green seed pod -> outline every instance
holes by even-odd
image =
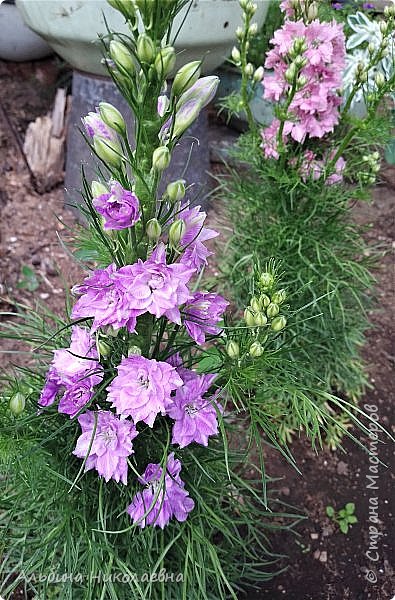
[[[285,317],[281,315],[280,315],[276,317],[275,317],[271,323],[271,328],[276,332],[278,332],[285,328],[287,322]]]
[[[154,150],[152,160],[152,165],[155,170],[159,171],[163,171],[169,166],[171,157],[169,149],[165,146],[160,146]]]
[[[179,179],[179,180],[169,183],[167,187],[167,194],[171,202],[175,203],[182,199],[185,195],[186,190],[185,189],[185,180]]]
[[[258,297],[253,297],[251,300],[250,305],[252,309],[254,312],[258,312],[262,310],[262,304],[261,299],[256,298]]]
[[[251,308],[252,307],[247,307],[244,312],[244,319],[248,327],[254,327],[255,325],[255,317],[254,313]]]
[[[119,168],[122,162],[121,147],[116,141],[108,140],[94,136],[93,143],[94,148],[98,156],[103,162],[108,163],[111,167]]]
[[[233,360],[235,360],[239,358],[240,352],[239,344],[232,340],[230,341],[229,341],[226,347],[226,351],[229,357]]]
[[[154,65],[157,73],[160,79],[166,78],[169,73],[174,69],[176,61],[176,56],[174,47],[168,46],[161,49],[157,55],[155,59]]]
[[[260,276],[260,283],[263,289],[266,290],[272,287],[272,286],[274,282],[274,278],[272,274],[268,272],[263,272]]]
[[[252,356],[254,358],[261,357],[264,351],[264,350],[262,346],[259,342],[256,341],[251,344],[249,351],[250,356]]]
[[[261,327],[267,324],[267,318],[265,314],[261,312],[259,312],[255,314],[255,325],[259,327]]]
[[[122,43],[115,40],[111,40],[109,48],[110,56],[114,61],[116,65],[132,76],[135,72],[135,64],[133,58],[133,56],[127,47]]]
[[[119,133],[119,134],[124,135],[126,132],[126,125],[123,117],[119,110],[109,103],[105,102],[99,102],[99,109],[100,115],[105,124]]]
[[[91,189],[92,197],[96,198],[101,195],[109,193],[107,187],[100,182],[96,181],[92,181],[91,185]]]
[[[169,229],[169,240],[170,244],[173,248],[177,248],[181,239],[185,232],[186,228],[185,223],[182,219],[178,219],[172,223]]]
[[[162,231],[161,226],[157,219],[156,218],[152,218],[147,222],[146,229],[146,234],[150,241],[154,242],[158,241]]]
[[[141,62],[149,64],[153,61],[156,53],[155,50],[155,46],[153,40],[145,33],[141,33],[138,38],[136,51],[138,57]]]
[[[270,304],[271,300],[266,294],[262,294],[260,297],[261,305],[262,303],[263,308],[265,308]]]
[[[193,61],[181,67],[176,74],[174,78],[172,88],[172,92],[174,96],[178,96],[184,92],[188,89],[199,79],[201,71],[201,61]]]
[[[280,289],[272,295],[272,302],[279,305],[283,303],[285,301],[286,297],[286,292],[284,289]]]
[[[26,400],[24,395],[20,392],[16,392],[11,398],[9,404],[9,408],[12,413],[16,416],[20,415],[24,410],[25,408]]]
[[[266,313],[269,318],[272,318],[277,316],[279,312],[279,307],[277,303],[271,302],[267,308],[266,309]]]

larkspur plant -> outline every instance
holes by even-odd
[[[229,291],[242,307],[247,300],[250,289],[248,279],[241,274],[259,256],[262,260],[279,255],[285,268],[284,282],[301,308],[300,318],[289,324],[288,333],[292,335],[285,356],[299,366],[300,380],[308,389],[317,384],[321,390],[334,391],[356,402],[367,382],[360,353],[369,324],[367,313],[372,304],[373,276],[371,272],[383,248],[366,246],[362,229],[351,220],[351,204],[357,200],[367,200],[380,168],[380,152],[391,137],[388,109],[395,90],[394,21],[395,6],[387,6],[379,19],[368,13],[345,14],[346,22],[341,24],[341,13],[328,5],[310,0],[284,0],[280,5],[284,15],[284,23],[274,34],[263,66],[255,65],[246,68],[247,49],[254,37],[246,2],[239,2],[243,9],[243,26],[235,32],[240,44],[232,52],[241,71],[242,83],[239,95],[222,101],[222,105],[230,111],[245,111],[250,129],[240,140],[232,152],[242,169],[248,170],[248,176],[234,169],[220,180],[220,191],[234,225],[234,235],[222,267],[230,284]],[[270,416],[276,420],[284,442],[290,441],[300,425],[297,413],[291,406],[289,397],[267,386],[256,393],[270,407]],[[264,98],[273,102],[274,118],[269,125],[254,122],[248,103],[259,84],[251,74],[260,69]],[[349,425],[349,415],[338,409],[334,414],[334,421],[326,432],[326,442],[335,449]]]
[[[267,547],[267,532],[277,524],[278,506],[265,494],[268,478],[258,465],[247,476],[249,443],[266,428],[275,443],[269,423],[258,423],[259,407],[250,405],[251,392],[266,378],[261,362],[277,355],[290,307],[280,308],[286,298],[273,262],[252,274],[256,292],[246,313],[246,322],[232,327],[223,318],[229,302],[215,291],[200,289],[201,274],[211,253],[206,243],[218,234],[205,225],[206,214],[200,207],[189,205],[190,186],[182,179],[170,182],[162,195],[158,190],[163,172],[169,167],[174,146],[217,91],[218,77],[200,77],[201,61],[190,62],[177,70],[171,86],[166,82],[175,67],[175,49],[170,43],[173,18],[187,3],[183,0],[125,2],[109,0],[110,5],[122,13],[130,29],[130,37],[110,32],[102,39],[105,65],[130,106],[134,120],[134,143],[127,134],[126,117],[106,101],[82,119],[84,137],[99,162],[96,181],[89,183],[83,173],[82,211],[87,223],[77,234],[75,255],[89,270],[87,277],[72,289],[73,303],[68,299],[65,320],[41,307],[39,312],[20,307],[17,321],[5,321],[2,336],[33,345],[37,367],[15,367],[14,373],[4,375],[1,407],[0,454],[3,490],[0,507],[2,595],[22,584],[39,598],[85,599],[112,598],[234,598],[241,585],[256,584],[271,576],[270,565],[276,558]],[[297,515],[281,513],[283,527],[291,526]],[[239,437],[236,451],[227,441],[232,434]],[[272,371],[275,377],[280,361],[273,361]],[[157,579],[156,574],[165,570],[169,577]]]

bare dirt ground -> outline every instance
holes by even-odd
[[[348,440],[344,445],[346,453],[325,451],[316,454],[304,440],[297,440],[292,447],[303,476],[297,475],[277,454],[268,452],[267,465],[270,476],[284,478],[278,485],[280,499],[305,512],[307,517],[297,529],[297,535],[280,532],[272,537],[274,550],[287,555],[288,570],[266,584],[263,590],[246,593],[248,599],[327,600],[391,600],[395,593],[392,575],[393,540],[391,494],[393,476],[391,471],[393,450],[391,444],[385,441],[377,446],[380,463],[372,472],[368,455]],[[39,301],[58,314],[64,311],[64,290],[81,280],[82,272],[60,246],[58,235],[67,243],[75,225],[74,217],[65,207],[62,184],[45,195],[35,192],[19,147],[28,123],[49,110],[60,77],[67,77],[53,58],[33,63],[0,63],[0,311],[13,311],[17,302],[30,306]],[[372,385],[360,405],[372,414],[378,414],[382,424],[389,429],[391,425],[393,394],[392,372],[394,363],[393,332],[393,289],[392,260],[389,253],[382,261],[378,276],[377,292],[379,311],[371,314],[372,326],[364,352]],[[376,188],[373,204],[358,207],[356,214],[358,221],[372,224],[368,235],[370,240],[383,242],[389,250],[394,243],[393,204],[395,196],[395,171],[388,169],[383,174],[383,183]],[[339,510],[348,502],[355,502],[358,521],[347,535],[342,534],[325,515],[325,507],[330,504]],[[0,354],[0,367],[13,360],[13,355]],[[2,350],[12,350],[14,346],[1,340]],[[371,440],[361,436],[361,441],[368,446]],[[371,474],[378,474],[377,479],[367,479]],[[13,598],[23,598],[23,594],[16,594]]]

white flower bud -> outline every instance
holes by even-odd
[[[25,408],[26,400],[24,395],[20,392],[16,392],[11,398],[9,404],[9,408],[12,413],[16,416],[20,415],[24,410]]]
[[[180,179],[176,181],[169,183],[167,187],[167,194],[171,202],[175,203],[182,199],[185,195],[185,180]]]
[[[307,17],[309,21],[312,21],[316,19],[318,15],[318,7],[316,2],[314,2],[308,7]]]
[[[251,36],[255,36],[258,32],[258,24],[256,23],[252,23],[249,28],[248,31],[249,35]]]
[[[155,46],[153,40],[145,33],[141,33],[138,38],[137,43],[136,52],[138,57],[141,62],[149,64],[153,62],[156,53],[155,50]]]
[[[236,46],[234,46],[231,53],[231,56],[233,60],[236,64],[239,64],[240,62],[241,57],[240,52]]]
[[[235,34],[238,39],[242,39],[244,35],[243,27],[239,26],[236,29]]]
[[[185,223],[182,219],[178,219],[172,223],[169,229],[169,240],[170,244],[173,248],[177,248],[181,239],[185,233],[186,227]]]
[[[259,312],[255,314],[255,325],[259,327],[261,327],[267,324],[267,318],[265,314],[261,312]]]
[[[124,70],[129,74],[134,74],[135,70],[135,66],[132,54],[126,46],[120,42],[113,40],[110,43],[109,50],[111,58],[113,59],[116,65]]]
[[[169,149],[165,146],[160,146],[154,150],[152,160],[152,165],[155,170],[159,171],[163,171],[169,166],[171,158]]]
[[[230,358],[234,360],[238,358],[239,358],[240,350],[238,343],[232,340],[230,341],[229,341],[226,347],[226,351],[229,357]]]
[[[253,79],[255,82],[259,82],[263,80],[264,76],[264,68],[263,66],[259,66],[255,71],[253,75]]]
[[[269,318],[272,318],[278,315],[279,311],[279,306],[275,303],[271,302],[267,308],[266,309],[266,313]]]
[[[263,355],[264,350],[262,346],[259,342],[256,341],[251,344],[249,351],[250,356],[254,358],[257,358]]]
[[[287,322],[284,316],[280,315],[280,316],[275,317],[271,323],[271,327],[273,331],[278,332],[285,328]]]
[[[244,70],[245,74],[249,77],[252,77],[254,72],[254,68],[252,64],[251,63],[247,63]]]
[[[378,72],[375,76],[375,82],[378,88],[380,88],[384,86],[386,82],[384,74],[382,72]]]
[[[156,218],[152,218],[147,222],[146,227],[146,233],[148,238],[151,242],[155,242],[158,241],[162,231],[161,226],[160,224]]]
[[[255,325],[255,315],[251,307],[247,307],[244,312],[244,319],[248,327],[254,327]]]

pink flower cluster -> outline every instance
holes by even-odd
[[[310,178],[317,181],[325,172],[326,166],[334,157],[336,150],[333,150],[325,159],[318,159],[316,154],[310,150],[306,150],[302,157],[302,163],[299,170],[303,181],[306,181]],[[339,157],[334,166],[334,172],[329,175],[325,180],[325,185],[332,185],[340,183],[343,181],[343,173],[346,166],[346,162],[343,157]]]
[[[295,22],[286,20],[281,29],[276,31],[271,41],[274,46],[268,53],[265,64],[266,69],[272,69],[273,73],[267,73],[263,81],[264,89],[264,98],[284,104],[289,94],[293,94],[293,86],[297,87],[289,105],[283,131],[283,142],[287,141],[289,136],[298,142],[303,143],[307,136],[320,138],[332,131],[339,119],[338,107],[342,101],[337,91],[342,85],[342,72],[345,62],[345,39],[342,25],[335,23],[322,23],[317,20],[307,24],[300,20]],[[270,126],[262,131],[262,147],[267,157],[278,158],[278,135],[280,124],[279,119],[275,119]],[[290,80],[289,70],[292,65],[295,73],[295,81]],[[299,43],[299,51],[296,50]],[[292,61],[297,58],[296,63]]]

